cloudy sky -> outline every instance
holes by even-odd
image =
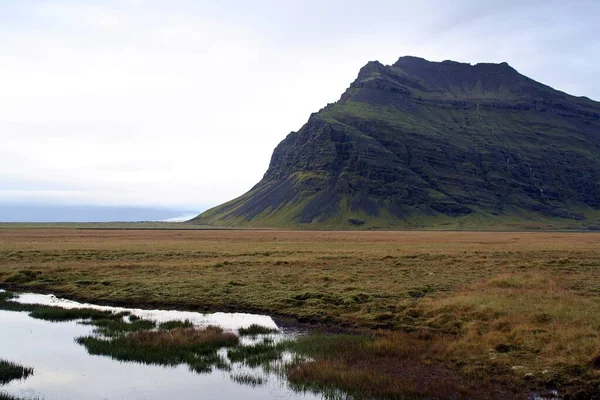
[[[593,0],[553,1],[505,0],[501,1],[295,0],[148,1],[144,0],[84,1],[0,0],[0,204],[117,205],[175,208],[200,211],[244,193],[264,175],[273,149],[290,131],[299,129],[311,113],[338,99],[367,61],[377,60],[390,65],[401,55],[414,55],[437,61],[448,59],[466,62],[507,62],[524,74],[566,92],[600,100],[600,2]]]

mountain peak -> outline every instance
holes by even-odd
[[[423,65],[431,63],[431,62],[423,58],[414,56],[402,56],[392,65],[394,66],[411,65]]]
[[[384,65],[380,62],[375,60],[376,61],[370,61],[361,68],[358,75],[358,78],[364,77],[377,73],[386,69],[386,66]]]
[[[503,67],[508,67],[512,69],[507,62],[495,63],[480,63],[474,64],[467,63],[451,60],[445,60],[441,62],[430,61],[424,58],[413,56],[401,56],[392,66],[400,67],[405,66],[411,66],[415,67],[422,66],[427,66],[440,65],[462,67],[488,67],[492,66]]]

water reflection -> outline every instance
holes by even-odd
[[[143,309],[101,306],[58,298],[53,295],[49,295],[28,293],[26,294],[21,294],[14,301],[24,304],[33,304],[55,306],[70,309],[75,309],[90,308],[105,311],[119,312],[128,311],[139,318],[153,320],[157,322],[163,322],[175,320],[183,321],[188,320],[200,327],[212,325],[219,326],[227,330],[236,330],[247,327],[254,324],[270,328],[277,328],[276,324],[271,317],[264,315],[241,313],[214,313],[206,314],[194,312],[177,311],[169,310],[147,310]]]
[[[73,322],[55,323],[34,319],[23,312],[0,311],[0,357],[35,368],[35,374],[26,380],[14,381],[0,387],[0,391],[23,397],[39,397],[47,400],[58,399],[205,399],[314,399],[322,397],[307,393],[295,393],[277,371],[277,362],[270,371],[260,367],[252,368],[243,363],[233,363],[228,370],[213,369],[210,373],[196,374],[184,365],[169,367],[117,361],[105,356],[90,356],[84,347],[77,344],[74,338],[92,335],[94,327]],[[44,304],[72,308],[96,308],[113,311],[130,311],[133,315],[161,322],[169,320],[189,320],[199,326],[218,325],[227,330],[234,330],[254,324],[276,328],[274,321],[268,316],[245,314],[206,314],[172,311],[128,309],[111,307],[100,307],[63,300],[47,295],[28,294],[19,296],[18,302],[34,304]],[[295,331],[268,335],[275,340],[296,335]],[[255,338],[248,341],[264,340],[264,338]],[[288,359],[292,356],[288,354],[284,356]]]

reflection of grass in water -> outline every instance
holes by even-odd
[[[228,358],[233,363],[242,363],[250,367],[255,367],[269,364],[275,361],[279,361],[285,348],[276,344],[271,341],[263,341],[263,342],[250,345],[242,345],[228,350]]]
[[[336,399],[344,396],[340,390],[356,397],[362,396],[388,398],[431,396],[445,389],[449,393],[475,394],[488,398],[490,388],[480,384],[480,379],[465,379],[449,369],[437,366],[436,361],[443,357],[453,338],[432,339],[427,335],[381,332],[377,335],[312,335],[288,342],[276,343],[267,338],[255,344],[241,345],[236,335],[218,328],[194,329],[190,321],[171,321],[160,324],[157,329],[156,323],[123,313],[114,313],[88,309],[63,310],[58,307],[10,304],[11,294],[0,293],[0,308],[12,309],[21,307],[32,316],[50,321],[82,319],[82,323],[93,325],[103,337],[89,336],[77,339],[78,343],[84,345],[90,354],[103,355],[119,360],[164,365],[176,365],[185,364],[196,373],[209,373],[215,368],[229,370],[230,364],[238,363],[251,368],[259,367],[267,374],[274,372],[289,380],[294,390],[318,393],[328,399]],[[249,335],[263,334],[266,328],[255,325],[239,332]],[[514,281],[491,282],[492,288],[517,287]],[[283,362],[283,354],[286,350],[296,355],[292,362]],[[252,385],[252,379],[239,376],[235,381]],[[227,347],[226,359],[218,352]],[[397,373],[409,369],[414,373],[409,374]],[[437,324],[450,324],[436,319]]]
[[[263,386],[265,382],[265,378],[258,376],[247,374],[234,374],[236,375],[231,375],[231,379],[235,382],[241,384],[253,387]]]
[[[96,326],[95,332],[105,336],[113,336],[118,335],[124,332],[130,332],[156,329],[156,324],[154,321],[141,319],[136,319],[130,322],[125,321],[121,318],[117,319],[111,318],[106,318],[102,319],[85,321],[81,323]]]
[[[229,371],[231,368],[230,366],[224,358],[216,352],[212,352],[211,354],[199,356],[196,358],[187,362],[189,369],[194,372],[199,373],[208,373],[212,372],[213,368],[225,371]]]
[[[18,379],[25,379],[34,373],[33,368],[27,367],[5,360],[0,359],[0,385],[9,383],[10,381]]]
[[[16,397],[6,393],[0,393],[0,400],[41,400],[38,398],[26,398],[28,399]]]
[[[394,398],[435,394],[444,387],[451,387],[450,392],[455,394],[465,382],[436,368],[425,370],[422,365],[438,358],[434,341],[412,339],[408,336],[374,335],[312,335],[292,341],[277,343],[268,338],[250,345],[241,345],[235,334],[216,327],[193,329],[191,321],[171,321],[162,323],[157,327],[155,322],[144,320],[134,316],[93,310],[62,310],[56,307],[36,306],[27,306],[27,310],[34,316],[53,321],[85,318],[82,322],[96,327],[96,333],[104,336],[89,336],[78,338],[77,343],[84,345],[90,354],[109,356],[116,360],[173,366],[184,364],[197,373],[209,373],[214,369],[229,370],[232,364],[240,364],[252,368],[260,367],[265,374],[274,373],[289,381],[295,391],[310,391],[322,395],[327,399],[336,399],[343,395],[340,389],[354,396]],[[391,366],[398,370],[407,369],[409,365],[401,365],[397,360],[412,360],[409,367],[420,369],[422,374],[392,375],[385,367]],[[255,375],[232,375],[232,381],[255,386],[261,381]],[[268,331],[263,327],[255,325],[241,330],[239,334],[258,335]],[[294,354],[292,362],[282,360],[285,352]],[[432,382],[427,375],[437,374],[438,378]],[[227,347],[226,358],[218,351]],[[407,347],[417,349],[409,355],[406,351]],[[3,294],[7,300],[11,294]]]
[[[149,364],[169,365],[188,364],[193,371],[200,372],[210,372],[213,366],[217,368],[226,369],[228,365],[217,353],[220,348],[236,346],[239,340],[237,336],[218,327],[210,326],[203,329],[185,328],[176,328],[169,330],[147,331],[136,331],[111,338],[102,338],[91,336],[81,337],[75,340],[85,347],[90,354],[109,356],[120,361],[131,361]]]
[[[10,301],[15,295],[3,291],[0,295],[0,309],[15,311],[27,311],[31,317],[53,322],[80,320],[80,323],[94,326],[96,335],[77,338],[76,342],[84,346],[90,354],[108,356],[117,360],[171,366],[186,364],[190,370],[199,373],[209,373],[215,368],[222,370],[230,370],[233,363],[239,363],[252,368],[260,367],[265,374],[275,373],[285,380],[289,366],[281,360],[283,353],[293,348],[292,342],[276,343],[271,338],[265,338],[260,342],[250,345],[241,345],[237,336],[218,327],[211,326],[201,329],[194,328],[192,321],[167,321],[158,325],[153,321],[142,319],[127,312],[117,313],[92,309],[66,309],[59,307],[21,304]],[[246,374],[237,374],[230,377],[235,382],[255,387],[265,384],[265,377]],[[275,330],[254,324],[246,328],[239,329],[240,335],[253,336],[278,332]],[[316,388],[296,384],[296,390],[313,390]],[[219,354],[219,349],[228,348],[226,358]],[[310,353],[299,344],[296,349]],[[336,392],[327,388],[322,388],[326,392]],[[7,400],[15,399],[7,396]]]
[[[17,296],[11,292],[6,291],[4,292],[0,292],[0,309],[8,311],[24,311],[28,312],[32,311],[35,307],[31,305],[26,304],[22,304],[12,301]]]
[[[270,328],[258,325],[259,324],[253,324],[246,328],[240,328],[238,331],[240,336],[255,336],[261,334],[265,334],[276,333],[279,331],[276,329]]]
[[[81,309],[67,309],[59,307],[49,306],[38,306],[32,310],[29,315],[33,318],[40,319],[52,322],[61,322],[72,321],[82,319],[98,320],[111,319],[120,319],[129,314],[125,312],[121,313],[113,313],[109,311],[102,311],[94,309],[85,308]]]
[[[294,340],[277,343],[271,340],[267,340],[251,345],[242,345],[228,350],[228,357],[231,363],[241,363],[245,366],[252,368],[259,368],[265,376],[274,375],[283,380],[288,380],[291,389],[299,393],[311,392],[328,400],[340,400],[349,398],[347,394],[334,385],[341,382],[336,382],[321,384],[313,378],[305,382],[289,379],[298,366],[311,365],[312,361],[310,357],[315,351],[326,350],[328,345],[333,345],[333,351],[339,351],[339,348],[347,343],[340,343],[340,338],[355,338],[360,341],[360,336],[340,335],[310,335],[299,343]],[[254,387],[263,385],[266,381],[263,376],[244,373],[231,375],[231,379],[236,382]],[[284,361],[284,354],[291,354],[293,358]],[[355,398],[362,398],[363,393],[354,392]],[[405,398],[402,394],[393,398]],[[361,378],[359,375],[354,378]]]
[[[117,320],[123,320],[123,317],[128,316],[129,312],[114,313],[110,311],[103,311],[90,308],[72,309],[67,309],[62,307],[32,304],[23,304],[13,301],[18,296],[11,292],[0,292],[0,309],[8,311],[18,311],[29,312],[29,316],[33,318],[53,322],[63,322],[79,320],[104,320],[108,319]]]
[[[0,292],[0,310],[28,312],[30,317],[51,322],[61,322],[76,321],[80,320],[82,324],[92,325],[96,327],[96,332],[108,336],[116,335],[123,332],[130,332],[144,330],[148,330],[156,328],[156,322],[149,320],[145,320],[131,314],[127,311],[120,312],[104,311],[90,308],[72,309],[67,309],[62,307],[31,304],[23,304],[12,301],[16,296],[13,292]],[[171,326],[188,326],[189,321],[182,322],[176,321],[170,321],[160,325],[167,329]]]

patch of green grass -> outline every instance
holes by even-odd
[[[109,319],[114,320],[122,320],[124,316],[128,315],[128,313],[115,313],[108,311],[103,311],[89,308],[75,309],[66,309],[61,307],[45,306],[37,306],[28,314],[33,318],[54,322],[62,322],[80,320],[105,320]]]
[[[38,398],[24,398],[18,397],[5,393],[0,392],[0,400],[42,400]]]
[[[210,326],[203,329],[185,328],[176,328],[169,330],[147,331],[136,331],[110,338],[104,338],[89,336],[77,338],[76,342],[84,346],[90,354],[107,356],[120,361],[130,361],[148,364],[171,365],[188,364],[192,370],[199,372],[208,372],[212,366],[224,368],[225,363],[217,353],[218,349],[236,346],[239,340],[237,336],[218,327]]]
[[[238,332],[240,336],[254,336],[262,334],[267,334],[276,333],[279,331],[276,329],[270,328],[262,326],[255,324],[253,324],[245,328],[239,328]]]
[[[269,341],[264,341],[251,345],[242,345],[229,349],[227,354],[229,359],[232,363],[243,363],[250,367],[255,367],[271,363],[280,360],[282,356],[282,351],[284,347]]]
[[[159,329],[164,330],[169,330],[179,328],[193,328],[194,324],[189,320],[180,321],[178,320],[172,320],[174,321],[170,321],[164,322],[159,324]]]
[[[200,374],[204,373],[208,373],[212,372],[214,368],[224,371],[230,371],[230,366],[225,359],[220,355],[214,352],[209,354],[205,354],[198,356],[192,360],[187,361],[188,368],[192,371]]]
[[[16,296],[13,292],[0,292],[0,309],[8,311],[21,311],[28,312],[30,317],[52,322],[58,322],[79,321],[83,324],[95,326],[97,333],[107,336],[113,336],[125,332],[156,329],[156,322],[142,319],[132,315],[128,312],[118,312],[104,311],[90,308],[74,309],[68,309],[60,307],[31,304],[23,304],[12,301]],[[189,321],[182,323],[178,321],[170,321],[162,324],[165,326],[180,327],[187,327]]]
[[[110,311],[103,311],[90,308],[71,309],[55,306],[51,306],[32,304],[24,304],[13,301],[18,295],[10,291],[0,292],[0,310],[23,312],[28,312],[30,317],[52,322],[63,322],[80,320],[103,321],[111,320],[115,323],[123,320],[123,317],[128,316],[128,312],[115,313]]]
[[[9,383],[10,381],[18,379],[25,379],[34,374],[34,369],[30,367],[25,367],[21,365],[5,360],[0,359],[0,385]]]
[[[105,318],[101,319],[95,319],[87,321],[83,321],[82,323],[92,325],[96,327],[95,331],[100,334],[106,336],[113,336],[128,332],[151,330],[156,328],[156,322],[149,320],[139,319],[129,322],[126,321],[121,318]]]
[[[0,309],[7,311],[26,311],[28,312],[33,310],[35,308],[31,305],[18,303],[12,300],[16,299],[16,294],[9,291],[0,292]]]
[[[299,337],[294,340],[283,343],[282,346],[299,354],[313,358],[317,357],[321,358],[336,357],[343,353],[351,352],[359,358],[364,352],[365,345],[372,343],[375,338],[371,335],[330,334],[315,332],[313,334]]]

